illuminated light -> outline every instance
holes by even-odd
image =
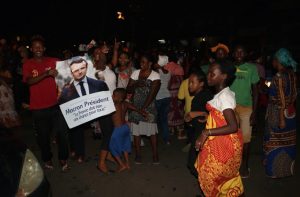
[[[17,36],[16,39],[18,41],[20,41],[20,36]]]
[[[121,40],[121,43],[125,43],[124,39],[122,42]]]
[[[271,81],[266,81],[265,84],[267,87],[270,87],[271,83]]]
[[[166,42],[166,40],[165,39],[161,39],[157,41],[161,44],[165,44]]]
[[[29,49],[29,46],[27,44],[26,48]]]
[[[117,19],[121,20],[125,20],[125,17],[124,17],[122,12],[118,11],[117,14],[117,16],[118,14]]]

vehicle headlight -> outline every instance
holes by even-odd
[[[40,165],[37,159],[32,152],[28,149],[27,148],[26,152],[22,170],[21,177],[19,185],[19,191],[21,188],[24,192],[24,193],[26,196],[30,194],[40,185],[43,180],[44,174],[43,170]]]

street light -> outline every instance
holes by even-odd
[[[125,20],[125,17],[124,17],[122,12],[118,11],[117,14],[118,15],[117,18],[119,20]]]

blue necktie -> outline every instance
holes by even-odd
[[[86,95],[86,93],[85,89],[83,85],[83,83],[85,82],[81,81],[79,83],[82,95],[82,96]]]

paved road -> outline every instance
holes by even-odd
[[[185,145],[184,141],[178,140],[173,136],[171,145],[163,145],[160,139],[159,146],[160,165],[151,165],[151,147],[148,139],[145,139],[145,145],[142,150],[144,164],[140,165],[135,165],[133,161],[134,155],[130,155],[132,170],[119,173],[114,173],[107,175],[100,173],[96,168],[96,164],[98,157],[98,152],[100,141],[92,138],[91,131],[88,130],[85,135],[86,145],[87,162],[80,164],[70,160],[71,170],[65,174],[60,171],[56,156],[54,159],[55,169],[51,171],[46,171],[46,175],[51,184],[54,197],[74,196],[85,197],[92,197],[96,196],[109,197],[128,196],[133,197],[137,196],[142,197],[163,197],[168,196],[177,197],[193,197],[199,194],[199,190],[197,181],[188,171],[185,166],[187,154],[181,150]],[[246,196],[263,197],[300,196],[300,192],[299,188],[300,184],[299,174],[288,178],[274,180],[265,176],[262,164],[262,128],[254,134],[252,142],[250,163],[251,171],[250,179],[243,179]],[[24,139],[40,160],[40,153],[34,137],[34,133],[31,124],[31,116],[29,112],[23,112],[24,123],[23,128],[16,132]],[[108,166],[113,170],[117,167],[113,164],[108,162]],[[51,144],[55,155],[56,155],[56,144]],[[299,165],[296,164],[296,171],[300,172]],[[263,127],[263,120],[260,120],[261,127]],[[300,161],[299,153],[296,161]],[[300,152],[298,145],[298,153]]]

